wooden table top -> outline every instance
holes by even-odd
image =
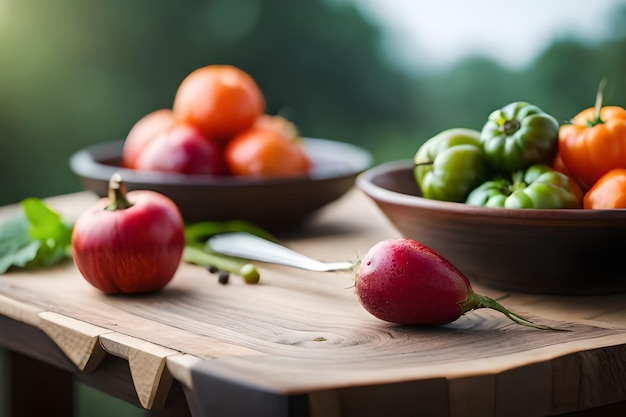
[[[196,413],[203,416],[220,409],[225,417],[254,409],[261,415],[353,416],[385,415],[393,403],[394,415],[465,416],[538,416],[559,414],[626,400],[626,294],[587,297],[547,296],[506,292],[473,284],[475,291],[495,298],[507,307],[538,322],[570,331],[564,332],[541,331],[517,325],[495,311],[481,310],[469,313],[449,325],[431,328],[398,326],[377,320],[362,309],[354,294],[351,272],[319,273],[260,263],[261,283],[249,286],[234,277],[224,286],[203,268],[182,263],[173,281],[158,294],[135,296],[106,296],[86,283],[71,262],[54,267],[31,271],[12,271],[0,277],[0,314],[44,331],[80,371],[91,372],[107,354],[127,359],[141,404],[148,409],[162,403],[173,377],[197,396]],[[323,209],[308,227],[283,239],[285,245],[323,261],[355,260],[379,240],[400,236],[371,202],[357,189]],[[63,213],[76,213],[95,200],[88,192],[52,198],[49,203]],[[0,209],[0,220],[13,212],[16,207]]]

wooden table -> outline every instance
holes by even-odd
[[[446,416],[453,417],[502,416],[593,415],[626,415],[626,295],[583,297],[543,296],[506,292],[474,285],[476,291],[495,298],[518,313],[570,332],[541,331],[516,325],[498,313],[487,309],[469,313],[450,325],[434,328],[400,327],[380,321],[363,310],[354,295],[352,273],[318,273],[257,263],[262,275],[259,285],[247,285],[233,276],[229,285],[222,285],[204,269],[183,263],[171,284],[158,294],[143,296],[105,296],[84,281],[71,262],[38,271],[16,271],[0,276],[0,346],[10,352],[9,382],[13,388],[11,411],[16,415],[69,416],[70,384],[73,378],[149,410],[151,415],[224,417],[237,416]],[[354,260],[378,241],[399,235],[364,195],[355,190],[323,210],[305,230],[282,239],[288,246],[322,260]],[[92,194],[80,193],[54,198],[49,202],[61,212],[76,213],[94,200]],[[10,215],[16,207],[0,209],[0,219]],[[21,372],[34,366],[35,373]]]

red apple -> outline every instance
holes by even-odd
[[[119,175],[115,174],[111,179],[109,186],[109,198],[101,199],[81,214],[76,220],[72,235],[72,254],[76,266],[86,281],[98,289],[109,294],[154,292],[162,289],[171,281],[181,261],[184,247],[184,223],[178,208],[172,200],[162,194],[151,191],[132,191],[127,193]]]
[[[146,115],[136,122],[129,132],[124,142],[122,154],[122,165],[132,169],[136,168],[136,161],[145,146],[161,132],[171,126],[174,122],[173,113],[171,109],[163,108],[152,112]]]
[[[186,174],[203,174],[222,175],[227,174],[228,170],[220,147],[214,142],[210,140],[195,127],[185,123],[178,123],[168,127],[147,143],[137,158],[135,164],[135,169]]]

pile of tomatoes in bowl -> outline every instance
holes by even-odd
[[[275,178],[307,175],[312,166],[295,125],[281,116],[273,116],[265,113],[265,101],[262,91],[252,76],[237,67],[229,65],[208,65],[192,71],[178,86],[172,107],[154,110],[137,121],[129,132],[124,142],[122,154],[122,166],[136,170],[186,174],[230,175]]]

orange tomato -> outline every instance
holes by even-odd
[[[181,83],[177,89],[173,105],[173,112],[177,119],[193,125],[200,129],[207,137],[222,143],[226,143],[235,135],[251,127],[259,115],[263,113],[265,107],[265,103],[263,95],[255,80],[247,73],[236,67],[228,65],[209,65],[195,70],[188,75]]]
[[[225,148],[225,158],[231,174],[245,176],[268,177],[284,177],[304,175],[309,172],[311,163],[302,145],[302,141],[296,134],[295,128],[288,122],[277,115],[273,118],[261,117],[253,127],[233,138]]]
[[[585,195],[583,202],[585,209],[605,209],[626,208],[626,169],[613,169],[601,177]]]
[[[299,132],[294,124],[285,118],[281,116],[274,116],[266,114],[261,114],[256,120],[253,126],[254,128],[267,129],[273,130],[282,135],[289,138],[295,139],[299,136]]]
[[[559,132],[559,153],[562,160],[567,169],[571,174],[585,189],[589,189],[598,179],[611,170],[618,168],[626,168],[626,110],[617,106],[604,106],[598,113],[597,108],[589,108],[581,112],[573,118],[570,124],[562,125]]]
[[[171,126],[174,122],[174,119],[172,110],[163,108],[152,112],[144,116],[135,123],[129,132],[124,142],[122,154],[122,165],[132,169],[136,169],[136,162],[145,146],[159,133]]]

